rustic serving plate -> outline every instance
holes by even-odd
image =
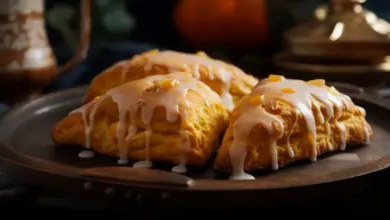
[[[51,138],[51,128],[55,123],[81,104],[86,88],[76,88],[47,95],[28,103],[21,104],[8,111],[0,120],[0,166],[12,176],[32,185],[51,192],[78,197],[108,199],[125,204],[131,202],[146,202],[168,207],[189,206],[238,206],[238,200],[241,206],[258,206],[290,204],[302,204],[331,197],[335,199],[359,192],[373,182],[369,177],[390,166],[390,106],[377,97],[366,95],[362,90],[348,86],[341,90],[351,96],[355,103],[365,108],[367,112],[367,118],[373,127],[375,137],[368,146],[321,157],[316,163],[303,163],[290,166],[276,172],[256,174],[256,181],[230,181],[226,177],[213,172],[211,166],[204,168],[190,168],[190,172],[184,176],[165,171],[167,167],[163,164],[156,169],[150,170],[119,166],[114,158],[99,155],[94,158],[87,160],[78,158],[77,153],[83,148],[76,146],[66,146],[56,145]],[[343,87],[341,83],[337,86]]]

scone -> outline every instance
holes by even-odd
[[[219,95],[212,90],[202,82],[192,77],[191,73],[178,72],[170,74],[150,76],[124,84],[108,90],[80,108],[73,111],[66,117],[55,125],[52,131],[52,137],[56,143],[64,144],[81,145],[103,154],[118,157],[120,163],[126,163],[128,159],[138,161],[133,166],[140,167],[152,167],[152,161],[167,162],[179,165],[172,169],[176,172],[185,172],[185,164],[200,166],[204,165],[216,150],[218,146],[218,140],[227,127],[229,111],[222,103]]]
[[[124,83],[146,77],[146,76],[168,74],[177,71],[183,71],[191,73],[195,77],[203,82],[220,95],[223,102],[229,109],[232,109],[235,103],[243,96],[249,93],[258,81],[255,77],[245,73],[236,66],[208,57],[205,53],[201,52],[194,54],[185,53],[173,51],[163,51],[153,50],[135,56],[129,60],[124,60],[117,63],[102,72],[94,78],[86,95],[86,103],[94,99],[94,98],[103,94],[108,90]]]
[[[232,173],[231,179],[254,179],[244,172],[262,169],[276,169],[296,161],[309,160],[316,161],[318,156],[331,151],[344,150],[347,146],[364,144],[369,141],[373,133],[372,129],[365,119],[365,112],[363,108],[355,105],[349,97],[339,92],[333,87],[326,86],[324,80],[314,80],[306,82],[299,80],[288,79],[278,75],[270,75],[267,79],[262,81],[253,89],[252,93],[246,96],[238,103],[231,116],[229,126],[225,135],[214,165],[215,170]]]

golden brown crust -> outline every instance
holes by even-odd
[[[228,110],[221,104],[211,104],[210,107],[204,104],[204,99],[194,92],[188,90],[187,97],[189,101],[189,106],[185,107],[188,115],[188,121],[183,121],[179,119],[174,123],[166,121],[166,110],[162,107],[157,107],[154,112],[150,127],[152,134],[150,144],[149,153],[151,161],[169,162],[178,164],[182,156],[182,151],[180,141],[180,130],[184,129],[189,132],[189,139],[191,143],[191,150],[189,151],[186,163],[192,165],[204,165],[217,148],[217,141],[226,128],[228,117]],[[95,151],[105,155],[118,156],[119,150],[116,129],[119,120],[118,111],[118,105],[110,98],[106,98],[100,105],[95,115],[94,126],[92,127],[90,139],[91,148]],[[52,137],[56,143],[78,145],[86,146],[86,137],[83,118],[81,112],[75,112],[66,117],[55,125],[52,131]],[[144,160],[146,156],[145,132],[146,126],[140,119],[141,112],[138,110],[136,120],[139,131],[131,140],[129,145],[128,158],[134,160]],[[97,102],[95,99],[89,106],[86,111],[86,115],[90,115],[93,107]],[[126,121],[126,127],[130,127],[130,121]]]
[[[300,113],[296,113],[291,105],[283,100],[278,100],[276,108],[272,108],[268,106],[264,106],[265,110],[269,113],[278,117],[283,123],[284,131],[281,131],[277,124],[272,124],[273,129],[276,131],[275,136],[283,133],[282,138],[277,141],[277,145],[278,155],[277,160],[279,167],[283,167],[293,162],[310,160],[313,153],[310,140],[310,132],[308,131],[304,116]],[[244,171],[249,171],[265,169],[272,169],[272,159],[270,150],[266,143],[269,138],[268,130],[261,124],[257,124],[251,131],[247,140],[246,152],[247,152],[244,165]],[[338,120],[345,125],[347,135],[346,140],[347,145],[359,145],[367,142],[367,135],[370,139],[373,134],[373,130],[365,119],[365,115],[357,106],[353,105],[352,109],[347,109],[344,105],[342,117]],[[229,125],[220,148],[214,165],[214,169],[222,172],[231,172],[233,167],[230,157],[229,150],[232,145],[234,130],[233,126],[236,120],[243,114],[242,109],[245,102],[251,97],[248,95],[243,98],[232,113]],[[341,137],[335,121],[330,120],[331,135],[328,136],[325,131],[325,125],[318,122],[319,115],[315,108],[311,108],[316,120],[316,125],[317,136],[316,141],[317,155],[319,156],[327,152],[337,151],[340,149]],[[294,152],[295,156],[290,158],[288,151],[287,143],[288,135],[293,132],[289,139],[290,144]],[[321,104],[321,111],[323,114],[327,111],[325,105]],[[326,139],[327,135],[332,145],[326,145]],[[293,127],[296,117],[298,117],[297,126]]]
[[[192,72],[194,75],[194,69],[184,65],[183,61],[177,61],[167,62],[162,64],[156,63],[150,63],[150,56],[160,52],[157,50],[153,50],[135,56],[129,60],[119,62],[102,72],[94,78],[87,93],[85,102],[88,102],[92,100],[96,97],[104,94],[107,90],[127,82],[143,78],[152,75],[158,75],[171,73],[173,68],[176,71]],[[199,65],[198,71],[200,76],[199,79],[211,88],[216,92],[221,95],[224,85],[223,79],[219,78],[217,73],[219,68],[208,68],[223,64],[225,69],[228,70],[231,75],[231,83],[229,91],[233,97],[234,102],[238,101],[243,95],[250,93],[252,87],[257,83],[257,79],[232,65],[208,58],[204,53],[190,55],[196,57],[196,56],[205,57],[208,59],[210,66]],[[213,78],[213,75],[218,76]]]

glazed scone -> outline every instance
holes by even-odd
[[[205,165],[218,146],[218,140],[223,134],[227,126],[229,112],[217,94],[202,82],[193,78],[190,73],[179,72],[165,75],[156,75],[133,81],[108,90],[90,102],[73,111],[66,117],[55,125],[52,131],[52,137],[56,143],[65,144],[80,145],[97,152],[119,158],[118,163],[127,163],[128,159],[137,161],[134,166],[150,167],[153,161],[174,163],[179,165],[172,169],[176,172],[185,172],[185,164],[200,166]]]
[[[202,81],[221,96],[223,102],[228,108],[232,109],[235,103],[243,96],[249,93],[258,81],[255,77],[245,73],[236,66],[208,57],[205,53],[201,52],[194,54],[185,53],[173,51],[163,51],[154,50],[134,56],[132,59],[118,62],[111,67],[105,70],[95,77],[92,82],[86,96],[86,103],[92,100],[96,97],[104,94],[107,90],[127,82],[146,77],[146,76],[168,74],[172,72],[180,71],[190,72],[196,78]]]
[[[373,133],[372,129],[365,119],[365,109],[355,105],[349,97],[339,92],[333,87],[326,86],[324,80],[314,80],[306,82],[299,80],[288,79],[278,75],[270,75],[267,79],[262,81],[253,89],[252,93],[242,98],[233,111],[230,120],[229,126],[225,135],[214,165],[215,170],[232,173],[231,179],[252,179],[253,177],[245,172],[263,169],[276,169],[296,161],[309,160],[316,161],[318,156],[331,151],[344,150],[347,146],[364,144],[369,141]]]

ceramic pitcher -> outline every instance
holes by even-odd
[[[57,66],[56,61],[51,47],[49,44],[45,26],[44,13],[45,0],[1,0],[0,5],[0,102],[4,102],[10,104],[35,96],[41,92],[43,88],[51,83],[55,76],[69,70],[85,59],[89,47],[90,33],[90,0],[80,0],[81,22],[80,40],[78,49],[72,58],[62,66]]]

